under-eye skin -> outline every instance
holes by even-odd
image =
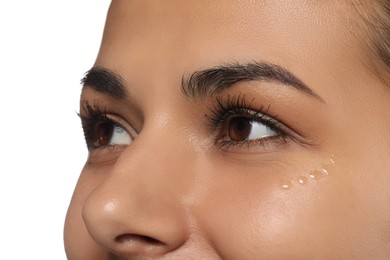
[[[245,95],[229,96],[226,98],[216,97],[213,108],[210,109],[210,114],[206,114],[211,130],[215,132],[216,139],[215,144],[224,149],[239,149],[243,147],[250,148],[255,145],[268,146],[274,144],[282,144],[287,142],[292,130],[278,120],[275,115],[273,116],[269,114],[270,106],[261,106],[257,108],[253,108],[253,98],[248,102]]]
[[[87,102],[83,106],[83,110],[85,114],[79,114],[81,120],[85,138],[87,146],[89,151],[92,152],[97,149],[110,148],[114,148],[118,146],[125,146],[130,145],[133,139],[129,132],[122,124],[125,124],[124,120],[119,117],[115,115],[112,115],[99,109],[97,106],[90,106]]]

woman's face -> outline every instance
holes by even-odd
[[[111,5],[101,48],[94,69],[85,77],[80,112],[90,154],[79,180],[68,212],[65,229],[65,245],[69,259],[268,259],[384,259],[390,257],[390,109],[390,90],[368,69],[370,54],[363,47],[365,38],[353,6],[339,1],[193,1],[115,0]]]

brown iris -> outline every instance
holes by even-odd
[[[228,126],[227,133],[230,140],[238,142],[247,140],[251,132],[252,126],[251,120],[247,118],[243,117],[235,117],[228,122]]]
[[[94,140],[95,140],[94,144],[96,147],[105,146],[109,145],[113,134],[114,126],[112,122],[104,122],[99,124],[98,124],[95,129],[95,136]]]

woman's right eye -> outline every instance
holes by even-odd
[[[127,146],[131,144],[134,138],[127,129],[132,129],[121,117],[109,114],[100,110],[98,106],[90,106],[87,102],[82,106],[83,113],[79,114],[81,120],[85,138],[87,146],[90,151],[101,148],[106,148],[118,146]],[[128,128],[123,127],[125,124]]]
[[[128,132],[120,125],[111,121],[106,121],[108,122],[103,122],[97,123],[93,132],[92,139],[88,140],[92,148],[97,148],[104,147],[121,145],[126,146],[131,144],[132,138]]]

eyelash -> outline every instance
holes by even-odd
[[[233,148],[245,145],[258,144],[262,144],[264,145],[268,142],[274,141],[278,142],[286,142],[288,127],[279,122],[276,115],[269,115],[270,106],[261,106],[256,109],[251,109],[254,98],[248,103],[247,98],[243,95],[236,96],[229,96],[224,99],[221,97],[216,97],[213,107],[210,110],[210,114],[205,114],[205,116],[208,120],[209,128],[213,131],[218,133],[216,144],[218,144],[220,148]],[[263,124],[278,135],[254,140],[235,141],[220,140],[221,133],[224,131],[224,127],[228,124],[230,119],[235,117],[243,117],[256,122]]]
[[[110,117],[109,119],[107,112],[103,111],[97,106],[92,106],[88,103],[84,103],[82,107],[85,112],[86,112],[86,116],[84,116],[79,113],[78,114],[81,120],[83,129],[84,135],[88,149],[88,150],[92,151],[96,149],[97,148],[94,143],[94,137],[96,129],[96,126],[106,123],[114,124],[118,124],[111,119]],[[101,148],[103,147],[98,147]]]
[[[288,135],[288,127],[278,121],[276,115],[269,115],[270,106],[261,106],[256,109],[251,109],[254,98],[248,103],[247,98],[243,95],[236,96],[229,96],[224,99],[221,97],[216,97],[213,106],[210,110],[209,114],[205,114],[206,119],[207,118],[210,131],[218,133],[215,143],[221,148],[233,148],[245,145],[260,144],[264,145],[270,142],[285,142]],[[233,117],[243,117],[256,122],[263,124],[271,130],[275,132],[278,135],[254,140],[235,141],[221,140],[221,134],[228,123]],[[107,123],[115,125],[120,123],[110,118],[105,110],[101,110],[98,106],[92,106],[87,102],[83,104],[83,110],[85,111],[86,115],[77,114],[81,119],[84,135],[88,149],[92,151],[98,148],[113,148],[113,146],[111,145],[96,147],[94,138],[97,126],[103,124]]]

